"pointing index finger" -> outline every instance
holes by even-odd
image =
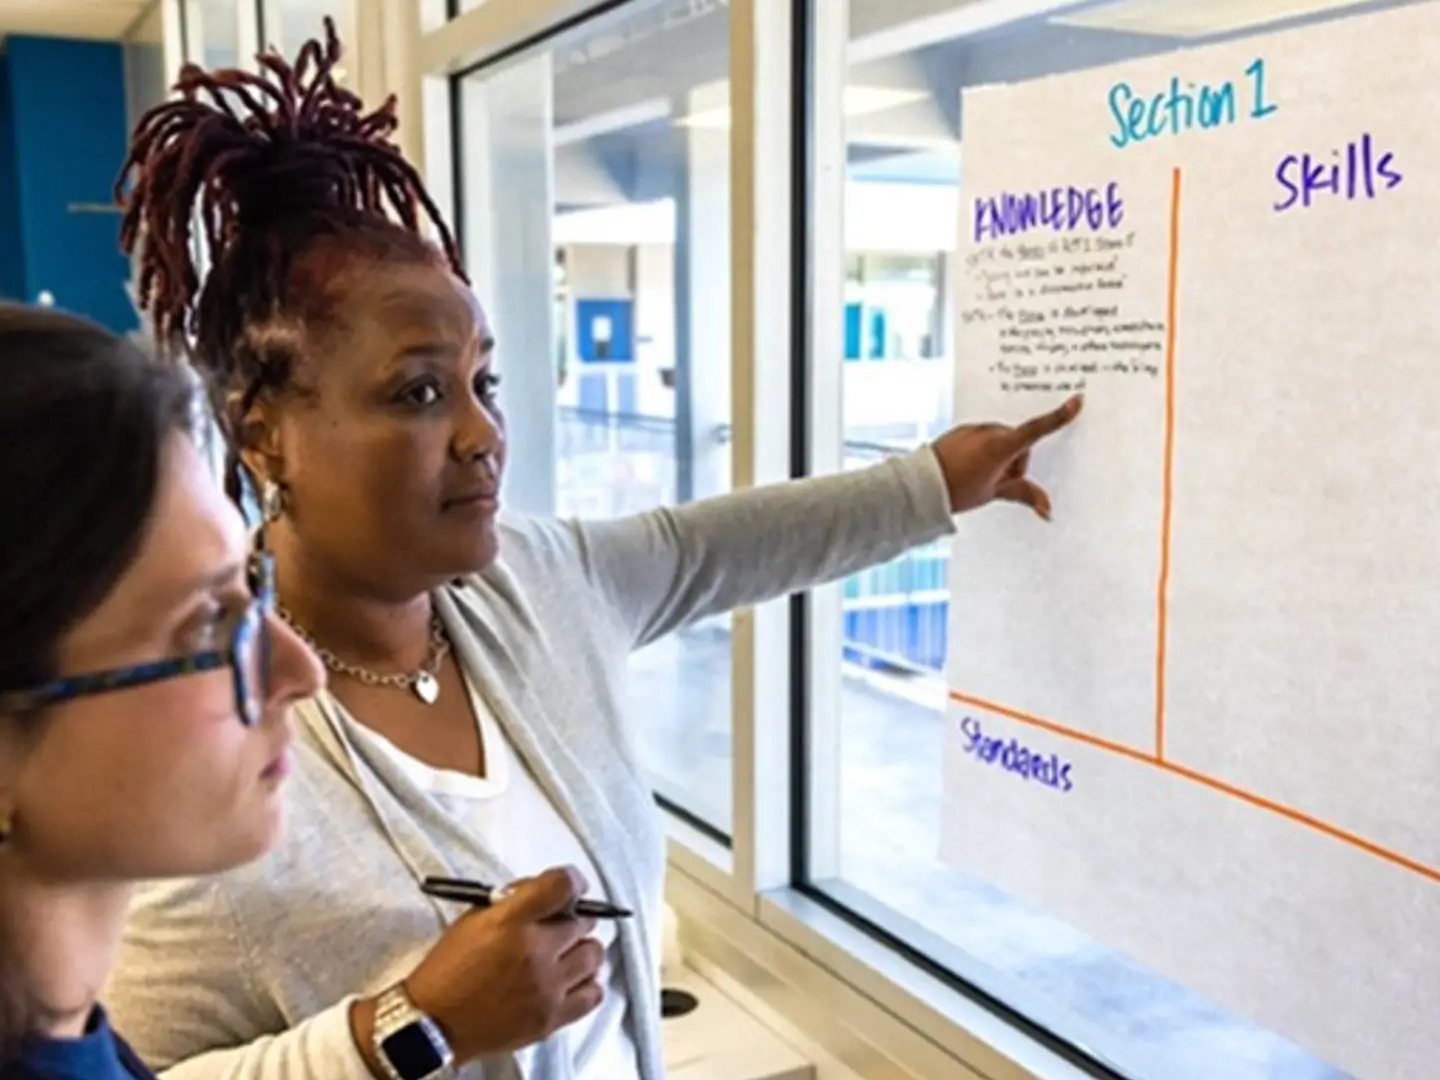
[[[1071,424],[1082,411],[1084,398],[1082,394],[1076,394],[1056,409],[1026,421],[1015,430],[1022,447],[1027,448],[1054,434]]]

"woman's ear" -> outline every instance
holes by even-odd
[[[10,832],[13,828],[17,810],[17,795],[22,773],[32,745],[34,733],[24,717],[13,715],[0,715],[0,849],[8,841]]]
[[[226,407],[240,459],[253,478],[281,483],[284,479],[284,461],[278,424],[271,404],[263,395],[255,399],[241,416],[240,411],[243,405],[242,395],[233,391],[227,398]]]

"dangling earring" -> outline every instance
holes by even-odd
[[[288,502],[284,486],[267,478],[260,486],[259,499],[262,520],[255,532],[254,539],[256,551],[260,553],[271,551],[268,534],[270,527],[282,517],[287,507]]]
[[[283,486],[271,480],[265,480],[262,486],[261,499],[261,507],[264,525],[269,525],[279,520],[286,508],[287,500]]]

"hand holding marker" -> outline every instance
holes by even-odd
[[[479,908],[488,908],[502,901],[508,893],[505,886],[491,886],[468,880],[433,876],[425,878],[421,885],[422,892],[432,897],[470,905]],[[632,917],[633,912],[601,901],[580,898],[574,901],[562,917],[604,919],[622,919]]]

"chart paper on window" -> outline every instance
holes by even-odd
[[[956,391],[960,418],[1020,420],[1085,390],[1082,421],[1037,452],[1032,471],[1056,498],[1055,524],[1003,507],[964,517],[953,554],[944,858],[1366,1080],[1434,1080],[1440,1073],[1440,374],[1440,5],[1426,4],[1087,72],[965,93]]]

